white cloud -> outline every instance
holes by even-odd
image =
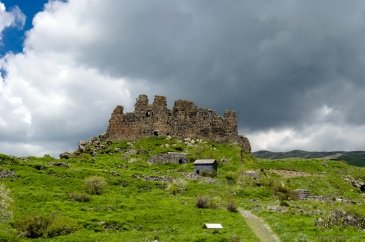
[[[5,5],[1,2],[0,3],[0,33],[2,33],[4,29],[8,28],[9,27],[17,27],[22,28],[25,22],[25,16],[20,10],[18,7],[13,8],[10,12],[8,11],[6,11],[6,9]],[[0,35],[0,40],[2,39],[2,35]]]
[[[365,125],[358,126],[347,124],[316,123],[302,128],[302,129],[287,128],[281,129],[271,129],[248,133],[247,136],[251,142],[253,151],[263,150],[278,151],[302,150],[315,151],[343,151],[364,150],[364,145],[365,139],[363,135],[365,131]]]
[[[91,38],[88,34],[80,31],[75,27],[67,37],[56,43],[39,32],[46,31],[51,37],[56,31],[60,37],[65,31],[70,31],[68,26],[57,17],[63,12],[64,3],[53,1],[47,5],[46,10],[34,19],[35,28],[28,33],[24,53],[6,55],[2,60],[1,68],[6,69],[6,76],[0,85],[0,111],[1,115],[0,122],[1,127],[0,132],[1,141],[0,152],[23,155],[28,154],[41,155],[45,153],[51,153],[55,155],[65,149],[71,149],[76,147],[76,142],[81,139],[85,139],[104,131],[110,114],[114,106],[119,103],[125,104],[127,108],[131,107],[129,86],[124,77],[116,78],[104,73],[97,69],[75,62],[75,53],[73,49],[76,43],[81,44],[79,40]],[[60,49],[58,45],[62,42],[75,42]],[[57,22],[58,26],[48,27],[51,22]],[[45,28],[41,31],[37,30]],[[40,42],[40,38],[44,41]]]

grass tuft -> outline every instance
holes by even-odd
[[[85,188],[85,190],[88,194],[95,195],[99,195],[103,193],[106,187],[107,183],[105,180],[105,178],[97,176],[86,177],[84,184]]]

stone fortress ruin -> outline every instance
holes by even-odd
[[[124,106],[117,106],[112,113],[106,133],[106,138],[112,140],[131,140],[151,136],[174,136],[184,138],[204,138],[219,142],[236,142],[241,145],[243,151],[247,152],[251,151],[249,140],[246,137],[238,135],[237,126],[237,116],[235,111],[231,110],[225,111],[224,116],[219,116],[212,109],[198,108],[192,101],[186,100],[176,100],[172,110],[168,109],[165,96],[160,96],[156,95],[152,104],[150,104],[147,95],[139,95],[136,101],[134,112],[124,113]]]

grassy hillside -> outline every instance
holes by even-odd
[[[102,144],[102,149],[93,156],[86,154],[75,155],[69,159],[55,159],[50,156],[19,158],[0,155],[0,187],[2,191],[0,199],[0,241],[28,241],[32,236],[34,241],[220,241],[258,241],[239,213],[232,212],[237,207],[250,210],[267,221],[283,241],[358,241],[365,240],[365,234],[360,226],[315,226],[315,218],[326,220],[332,212],[340,209],[361,218],[365,217],[364,200],[361,192],[348,181],[348,177],[359,180],[365,180],[365,169],[351,166],[343,162],[317,159],[255,160],[251,155],[241,154],[238,146],[233,144],[218,144],[202,140],[189,141],[161,138],[147,138],[134,142],[116,142],[112,144]],[[219,161],[218,174],[213,177],[192,177],[193,164],[150,164],[147,159],[152,155],[163,153],[169,151],[183,151],[188,153],[190,162],[200,158],[214,158]],[[323,201],[311,200],[298,200],[293,191],[299,188],[308,189],[312,195],[324,196]],[[203,229],[202,225],[207,222],[222,224],[224,228],[218,232]]]

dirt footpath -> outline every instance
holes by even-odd
[[[278,236],[272,231],[270,227],[262,218],[258,217],[247,210],[243,210],[239,210],[240,213],[245,219],[248,225],[255,234],[258,239],[263,242],[280,242],[280,240]]]

